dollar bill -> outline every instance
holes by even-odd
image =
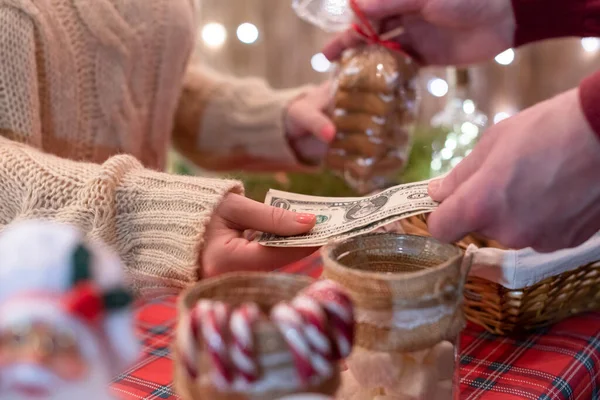
[[[285,237],[264,233],[259,236],[258,242],[266,246],[285,247],[310,247],[323,245],[332,239],[343,239],[370,232],[382,226],[397,220],[419,214],[432,212],[439,204],[432,200],[427,193],[427,188],[429,181],[425,181],[395,186],[373,195],[365,197],[333,198],[302,195],[274,190],[270,190],[266,196],[265,203],[269,205],[300,213],[309,213],[317,216],[317,225],[308,233],[295,236]]]
[[[381,227],[396,221],[402,219],[421,214],[430,212],[433,210],[427,209],[425,210],[416,210],[402,214],[390,217],[356,229],[324,239],[312,241],[308,240],[306,241],[290,242],[289,237],[279,241],[271,241],[263,243],[263,245],[271,247],[318,247],[322,246],[331,240],[343,240],[371,232]]]

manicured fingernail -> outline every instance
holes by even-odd
[[[309,214],[299,213],[301,214],[296,214],[295,219],[296,222],[303,224],[312,224],[316,221],[316,216],[313,214]]]
[[[438,190],[441,185],[441,180],[437,179],[439,180],[435,180],[429,183],[428,188],[429,193],[431,194],[435,194]]]
[[[321,137],[328,142],[330,142],[335,136],[336,131],[334,126],[330,125],[328,125],[323,128],[321,132]]]

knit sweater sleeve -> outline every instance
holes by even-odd
[[[102,240],[116,250],[123,260],[134,289],[139,293],[147,293],[166,287],[181,288],[199,278],[198,262],[202,250],[205,227],[215,209],[227,192],[243,193],[242,185],[234,181],[174,176],[145,169],[134,157],[122,155],[111,158],[101,165],[71,161],[46,154],[40,150],[43,146],[43,128],[40,122],[40,108],[34,29],[31,21],[20,10],[0,6],[0,57],[2,64],[0,71],[0,230],[13,221],[32,218],[38,218],[71,224],[83,230],[90,238]]]
[[[201,66],[197,63],[192,63],[185,76],[182,93],[175,119],[173,142],[178,151],[199,166],[210,170],[221,171],[234,169],[255,170],[285,170],[298,166],[298,161],[286,138],[284,123],[285,112],[287,104],[307,90],[307,87],[288,90],[273,90],[263,80],[250,78],[241,79],[222,75]]]
[[[514,40],[516,46],[522,45],[541,40],[563,37],[595,37],[600,36],[600,2],[596,0],[511,0],[516,23],[516,28]]]
[[[90,238],[102,240],[116,250],[124,262],[134,289],[141,294],[165,288],[182,288],[200,278],[198,269],[205,228],[215,208],[228,192],[243,193],[243,187],[236,181],[176,176],[144,169],[134,157],[123,155],[113,157],[101,165],[71,161],[45,154],[29,146],[0,137],[0,228],[16,220],[38,218],[72,224],[83,230]]]

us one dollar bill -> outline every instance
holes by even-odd
[[[333,239],[344,239],[370,232],[397,220],[420,214],[431,212],[439,205],[428,196],[427,188],[429,181],[419,182],[395,186],[370,196],[364,197],[334,198],[303,195],[275,190],[271,190],[267,193],[265,204],[300,213],[307,213],[317,215],[317,224],[310,232],[301,235],[285,237],[264,233],[259,236],[258,242],[266,246],[283,247],[315,247],[323,245]]]

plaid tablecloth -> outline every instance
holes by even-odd
[[[468,325],[461,337],[461,400],[514,400],[519,399],[542,400],[600,400],[600,313],[588,313],[525,336],[507,338],[494,336],[473,325]],[[144,347],[144,354],[135,366],[116,378],[112,386],[115,396],[120,399],[178,399],[172,385],[172,361],[169,348],[176,322],[175,296],[168,296],[140,304],[138,318],[139,337]],[[286,268],[286,272],[307,274],[317,277],[321,271],[319,258],[313,257]]]

